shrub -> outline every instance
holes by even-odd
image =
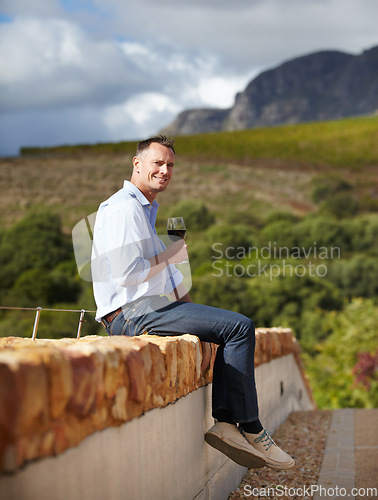
[[[352,187],[350,183],[343,179],[334,175],[322,175],[324,176],[319,176],[314,179],[313,180],[314,187],[311,194],[311,198],[315,203],[319,203],[323,201],[328,199],[337,193],[345,192],[346,191],[350,191]]]
[[[293,224],[299,221],[300,220],[298,216],[294,215],[293,213],[287,212],[277,211],[279,212],[273,212],[269,214],[265,221],[265,225],[269,224],[273,222],[281,221],[285,221],[289,223]]]
[[[59,302],[66,302],[75,303],[81,290],[81,285],[82,283],[78,275],[76,265],[74,261],[65,261],[58,264],[49,274],[50,284],[50,290],[48,298],[48,303],[53,304]]]
[[[175,205],[171,212],[172,212],[172,216],[180,216],[184,217],[184,218],[188,231],[200,231],[205,230],[214,223],[215,219],[214,215],[209,211],[205,204],[198,200],[186,200]]]
[[[323,201],[320,207],[321,212],[325,212],[330,214],[334,216],[339,219],[353,216],[357,214],[359,210],[359,202],[354,198],[348,194],[338,193],[333,196],[327,200]]]
[[[364,252],[370,252],[376,255],[378,252],[378,216],[370,214],[368,215],[363,215],[355,218],[350,222],[350,227],[352,247],[355,251]]]
[[[257,244],[253,240],[253,234],[248,226],[241,224],[232,225],[226,224],[218,224],[213,226],[207,231],[206,240],[211,248],[216,243],[218,252],[217,250],[214,256],[219,255],[219,252],[227,252],[227,258],[236,258],[242,249],[246,250],[252,245]]]
[[[378,406],[378,384],[370,378],[371,388],[357,387],[355,378],[358,369],[359,353],[369,352],[372,356],[376,351],[376,333],[378,329],[378,312],[377,305],[372,299],[356,299],[346,306],[343,311],[328,313],[325,318],[325,322],[329,323],[329,327],[332,332],[322,344],[318,346],[318,354],[314,357],[304,356],[306,368],[306,372],[309,376],[314,392],[314,396],[319,408],[360,407],[373,408]]]
[[[262,244],[267,245],[270,241],[272,245],[280,247],[293,247],[295,243],[295,237],[292,222],[285,220],[278,220],[273,222],[272,222],[264,227],[261,232],[261,236]]]
[[[1,267],[0,276],[5,287],[10,287],[21,273],[29,269],[53,269],[60,261],[68,259],[72,256],[72,246],[68,239],[63,235],[60,218],[56,215],[42,212],[43,213],[31,213],[17,223],[5,233],[0,249],[0,257]]]
[[[339,260],[334,262],[330,267],[328,275],[328,279],[338,287],[343,295],[348,298],[357,297],[374,297],[378,295],[378,261],[374,258],[361,255],[356,255],[349,260]]]
[[[302,317],[306,311],[341,309],[343,304],[341,295],[338,289],[331,283],[324,279],[307,276],[301,277],[293,276],[281,277],[268,281],[266,277],[261,276],[249,280],[249,286],[248,295],[253,308],[254,317],[257,326],[262,326],[283,325],[290,326],[295,331],[298,338],[301,338],[301,327],[303,323]],[[318,334],[314,332],[315,337]]]
[[[357,353],[358,361],[353,369],[353,374],[355,377],[355,381],[356,385],[361,384],[366,390],[370,389],[373,383],[378,383],[378,348],[375,353],[365,352]]]
[[[44,269],[28,269],[21,274],[17,279],[10,293],[8,300],[10,298],[15,306],[24,307],[33,307],[51,305],[49,299],[51,291],[51,283],[48,272]]]
[[[253,307],[247,294],[247,286],[246,281],[235,277],[215,277],[203,276],[193,278],[193,286],[190,294],[195,302],[217,307],[242,313],[249,317],[253,317]]]
[[[351,249],[352,230],[351,226],[336,220],[330,220],[324,217],[315,216],[317,217],[307,217],[293,227],[293,232],[296,245],[307,248],[313,247],[316,245],[318,248],[323,247],[329,248],[336,247],[340,249],[340,253]]]

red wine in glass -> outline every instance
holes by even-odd
[[[167,227],[167,231],[168,235],[173,241],[177,241],[177,238],[180,238],[184,239],[186,235],[186,228],[185,223],[183,217],[170,217],[172,218],[168,218]]]

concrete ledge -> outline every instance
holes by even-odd
[[[6,472],[15,471],[24,464],[36,459],[58,454],[77,445],[96,431],[118,426],[133,419],[154,408],[162,408],[211,382],[213,361],[216,353],[216,346],[200,342],[196,336],[158,337],[145,335],[138,337],[105,337],[89,336],[82,339],[38,340],[11,338],[0,339],[0,469]],[[288,328],[257,329],[256,365],[260,366],[292,353],[298,358],[299,346]],[[305,384],[304,374],[299,372],[300,379]],[[307,394],[308,390],[304,388],[302,392]]]

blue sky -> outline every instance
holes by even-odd
[[[321,50],[338,50],[357,54],[378,44],[376,21],[378,17],[378,2],[374,0],[232,0],[95,0],[2,0],[0,18],[0,155],[16,155],[21,146],[39,146],[139,139],[155,133],[172,121],[182,109],[201,107],[230,107],[237,92],[243,90],[251,79],[261,72],[294,57]]]

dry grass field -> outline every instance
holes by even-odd
[[[314,179],[321,174],[333,174],[333,168],[309,165],[302,162],[256,159],[247,164],[222,162],[214,163],[183,159],[178,154],[174,177],[166,192],[159,200],[161,204],[160,217],[165,219],[179,201],[199,199],[203,201],[219,220],[236,220],[247,212],[262,219],[272,211],[284,211],[303,216],[316,208],[310,198]],[[24,157],[0,160],[0,227],[6,228],[21,218],[30,210],[44,207],[61,216],[64,227],[67,232],[83,217],[95,211],[100,203],[122,186],[123,180],[131,177],[131,155],[118,154],[96,155],[92,154],[64,156]],[[378,191],[377,173],[375,167],[367,167],[362,170],[338,167],[334,169],[337,176],[348,181],[361,196],[377,195]]]
[[[185,200],[201,200],[220,222],[248,222],[248,218],[262,221],[272,212],[284,211],[301,216],[318,209],[311,200],[315,181],[321,177],[325,183],[332,177],[349,182],[352,196],[363,204],[363,211],[377,210],[378,203],[378,117],[363,117],[332,122],[306,124],[193,136],[183,136],[176,139],[176,163],[173,180],[166,193],[158,199],[161,204],[157,226],[162,225],[167,216],[172,215],[176,204]],[[102,144],[91,146],[65,146],[47,149],[25,149],[19,158],[0,158],[0,229],[8,227],[21,218],[31,209],[46,209],[60,215],[64,229],[68,234],[81,218],[97,210],[98,204],[122,186],[123,180],[130,179],[134,142],[114,144]]]
[[[294,125],[240,131],[177,137],[175,146],[177,154],[174,178],[166,193],[161,198],[160,220],[171,214],[175,204],[184,200],[202,200],[220,221],[236,222],[247,213],[262,221],[271,211],[287,211],[302,216],[316,209],[311,196],[316,178],[336,177],[348,182],[356,199],[364,201],[368,212],[378,199],[378,117],[371,116],[329,122]],[[65,230],[70,231],[77,221],[96,210],[100,202],[122,186],[123,179],[129,179],[131,172],[131,161],[135,143],[126,142],[115,144],[101,144],[90,146],[64,146],[47,149],[24,149],[20,158],[0,159],[0,228],[8,227],[32,208],[46,207],[61,216]]]

